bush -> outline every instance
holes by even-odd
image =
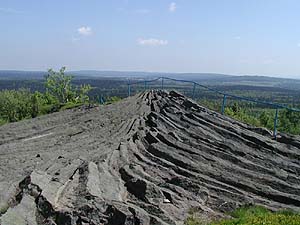
[[[3,125],[9,121],[3,120],[5,119],[0,118],[0,126]]]
[[[241,103],[234,102],[233,104],[229,105],[225,109],[225,115],[229,116],[239,121],[255,126],[260,127],[264,127],[269,129],[274,130],[274,125],[275,109],[269,108],[262,108],[262,106],[256,106],[253,104],[245,102],[239,102]],[[280,109],[279,111],[277,129],[280,132],[291,134],[300,135],[300,112],[293,112],[286,109]],[[198,102],[212,110],[220,111],[221,107],[221,102],[213,99],[202,99],[198,101]]]
[[[261,126],[259,119],[254,116],[250,115],[246,110],[239,107],[238,104],[235,104],[231,107],[226,107],[225,110],[225,115],[227,115],[235,119],[248,124],[255,126]]]
[[[0,92],[0,116],[1,120],[7,121],[10,122],[15,122],[25,118],[30,118],[32,114],[32,95],[29,91],[25,89],[21,89],[17,91],[15,90],[5,90]]]
[[[295,134],[300,134],[300,112],[294,112],[287,110],[280,110],[279,117],[279,126],[278,130],[281,131],[288,133]]]
[[[69,102],[81,103],[85,103],[89,101],[88,93],[91,89],[91,86],[86,84],[82,85],[79,87],[73,87],[71,83],[73,77],[70,75],[66,75],[65,72],[66,69],[67,68],[63,67],[57,72],[51,69],[48,70],[48,73],[45,78],[46,79],[45,83],[46,91],[48,95],[54,97],[61,105],[65,104]]]
[[[46,93],[42,93],[38,92],[32,93],[28,89],[10,90],[6,90],[0,91],[0,125],[10,122],[15,122],[27,118],[33,118],[37,116],[54,112],[65,109],[73,108],[89,102],[88,92],[92,89],[90,85],[82,85],[79,87],[73,87],[71,84],[72,76],[65,75],[65,67],[62,67],[59,72],[55,72],[51,68],[48,72],[45,83]]]
[[[48,70],[48,73],[45,78],[46,79],[45,84],[46,89],[48,93],[57,98],[59,102],[63,104],[73,100],[75,96],[74,91],[71,85],[72,76],[65,75],[65,67],[62,67],[59,72],[57,72],[51,69]]]

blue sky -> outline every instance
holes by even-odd
[[[300,78],[300,1],[296,0],[149,0],[28,0],[0,0],[0,69],[41,70],[63,66],[67,66],[68,70],[94,69],[99,70],[122,70],[172,72],[206,72],[248,75],[268,75]]]

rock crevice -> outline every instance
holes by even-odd
[[[216,218],[224,216],[224,212],[232,210],[244,204],[261,204],[273,210],[285,208],[300,211],[300,164],[299,137],[283,135],[277,140],[273,140],[270,131],[249,126],[209,110],[176,92],[149,91],[123,100],[115,104],[91,108],[79,108],[40,117],[34,119],[6,125],[0,127],[1,136],[0,151],[0,225],[26,224],[39,225],[43,224],[60,225],[89,225],[104,224],[119,225],[182,224],[191,209],[195,208],[209,218]]]

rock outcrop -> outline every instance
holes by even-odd
[[[33,225],[49,224],[54,225],[88,225],[109,224],[113,225],[164,224],[182,224],[191,209],[195,209],[208,218],[222,217],[224,213],[245,204],[260,204],[274,210],[285,208],[298,211],[300,207],[300,138],[284,135],[273,141],[271,132],[264,129],[254,128],[207,109],[175,92],[150,91],[128,98],[115,104],[91,108],[81,108],[52,114],[0,127],[0,225],[28,224]]]

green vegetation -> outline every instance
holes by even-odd
[[[64,67],[57,72],[50,69],[44,80],[40,79],[20,80],[16,79],[12,80],[1,80],[0,85],[0,124],[17,121],[23,118],[29,118],[61,110],[72,108],[85,103],[90,103],[111,104],[127,96],[127,81],[115,78],[84,78],[76,79],[72,76],[65,73]],[[295,90],[285,89],[269,84],[265,86],[261,86],[261,78],[251,86],[243,84],[245,82],[236,82],[231,84],[211,86],[215,89],[228,93],[240,96],[257,99],[262,101],[277,102],[283,104],[290,105],[291,107],[300,108],[300,86]],[[275,110],[264,105],[235,100],[228,98],[225,110],[225,114],[235,119],[257,127],[265,127],[271,130],[274,130],[274,122]],[[300,135],[300,113],[280,109],[277,130],[281,132]],[[222,101],[222,96],[202,88],[197,87],[195,94],[195,98],[201,104],[213,110],[220,112]],[[165,81],[164,85],[167,90],[177,90],[188,96],[192,96],[192,88],[190,84],[183,84],[176,82],[169,82]],[[161,80],[147,84],[147,89],[157,89],[161,88]],[[132,95],[138,92],[144,90],[144,83],[138,85],[133,85],[131,89]],[[85,85],[85,83],[93,83],[93,88],[89,85]],[[206,85],[211,85],[215,83],[211,82]],[[246,77],[241,79],[249,79]]]
[[[72,108],[89,102],[88,92],[92,89],[90,85],[80,85],[79,87],[71,86],[72,76],[65,75],[65,67],[62,67],[58,73],[50,69],[45,79],[45,87],[46,91],[43,93],[37,91],[33,93],[28,89],[8,90],[4,90],[0,91],[0,126],[8,122],[15,122],[23,119],[30,118],[60,110]]]
[[[0,92],[0,124],[3,124],[7,122],[15,122],[21,120],[25,118],[32,118],[42,114],[48,113],[51,110],[46,108],[49,106],[52,106],[54,100],[47,94],[43,94],[38,92],[32,93],[27,89],[21,89],[17,90],[4,90]]]
[[[237,101],[234,101],[225,108],[225,115],[226,115],[244,123],[258,127],[265,127],[273,131],[274,127],[275,109],[267,108],[262,106],[258,106],[252,103],[242,102],[238,103]],[[300,112],[294,112],[284,109],[280,109],[278,117],[278,123],[277,127],[278,131],[291,134],[300,135]],[[220,100],[213,100],[209,101],[208,99],[199,100],[199,103],[213,110],[220,112],[222,102],[220,98]]]
[[[233,219],[226,219],[218,221],[212,222],[205,222],[198,218],[194,214],[189,216],[185,223],[187,225],[300,225],[300,215],[289,211],[272,212],[263,207],[259,206],[251,207],[243,207],[236,210],[230,215]]]
[[[117,96],[111,96],[113,97],[108,97],[106,100],[105,104],[111,104],[119,101],[123,98],[121,98]]]
[[[59,72],[56,72],[51,69],[48,70],[48,73],[45,78],[46,78],[45,85],[46,89],[46,93],[47,93],[52,96],[61,104],[65,104],[70,102],[77,103],[85,103],[89,101],[89,98],[87,94],[91,89],[91,86],[86,84],[82,85],[78,88],[71,85],[72,77],[73,76],[67,75],[65,73],[65,67],[62,67]]]

